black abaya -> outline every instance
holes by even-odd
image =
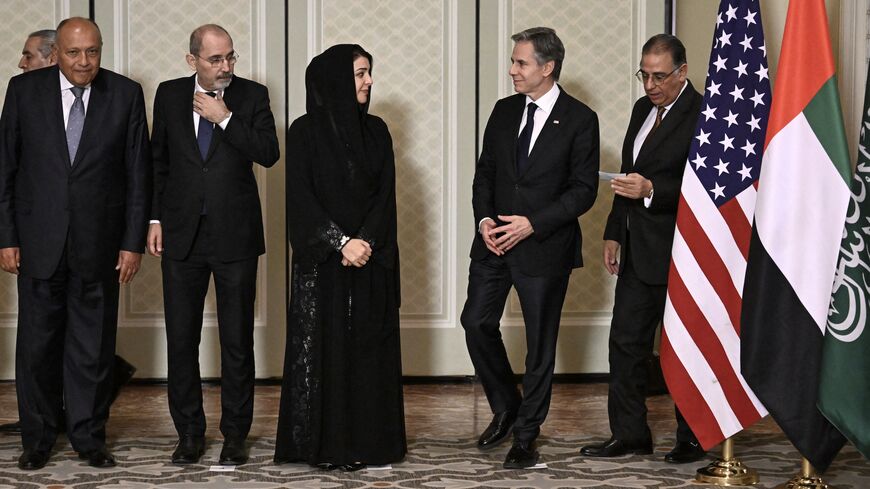
[[[385,464],[401,460],[406,454],[399,332],[399,271],[396,233],[395,172],[391,138],[384,121],[367,113],[368,104],[357,104],[353,76],[353,51],[359,46],[341,45],[332,47],[313,60],[306,73],[307,114],[294,121],[287,134],[287,199],[288,229],[293,250],[286,350],[275,457],[276,462],[300,462],[341,465],[354,463]],[[361,268],[341,265],[341,236],[366,239],[373,249],[371,260]]]

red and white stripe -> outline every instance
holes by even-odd
[[[751,234],[756,188],[752,185],[720,208],[715,205],[688,162],[682,184],[668,285],[668,296],[664,314],[661,361],[670,392],[704,448],[709,449],[768,414],[766,410],[748,386],[740,373],[740,318],[743,284]]]

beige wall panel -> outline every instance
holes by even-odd
[[[444,240],[448,232],[446,193],[451,182],[446,181],[445,126],[445,3],[426,0],[323,0],[322,5],[322,49],[340,43],[358,43],[373,55],[373,97],[370,112],[383,118],[390,129],[395,147],[399,245],[401,252],[402,296],[402,320],[446,319],[446,279],[449,273],[447,254],[450,244]]]

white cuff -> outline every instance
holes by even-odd
[[[218,124],[221,128],[222,130],[226,130],[226,128],[232,116],[232,112],[230,112],[230,114],[222,121]]]
[[[479,234],[481,231],[481,226],[484,221],[489,220],[494,222],[494,220],[492,218],[488,217],[484,217],[479,221],[477,229]]]

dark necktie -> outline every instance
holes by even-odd
[[[658,129],[662,122],[663,115],[666,109],[664,106],[657,106],[657,110],[656,117],[654,124],[644,140],[644,145],[656,131]]]
[[[72,165],[75,159],[83,128],[85,116],[84,106],[82,96],[86,88],[73,86],[70,89],[75,97],[74,103],[71,107],[67,123],[66,134],[70,163]]]
[[[203,161],[206,159],[211,142],[214,130],[214,124],[207,120],[204,116],[200,115],[197,134],[197,141]],[[214,97],[216,96],[215,92],[204,92],[209,96]]]
[[[517,165],[517,175],[522,174],[528,168],[530,146],[534,125],[534,115],[537,108],[536,104],[532,102],[527,105],[527,112],[526,123],[519,135],[517,145],[517,153],[516,157]]]

